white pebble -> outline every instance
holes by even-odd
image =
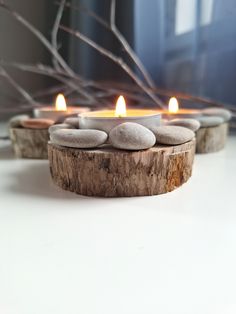
[[[198,120],[194,119],[186,118],[187,119],[182,118],[184,119],[175,119],[168,121],[166,125],[170,125],[181,126],[189,129],[195,132],[200,128],[200,122]]]
[[[217,116],[223,118],[224,121],[229,121],[231,119],[232,115],[231,111],[223,108],[213,107],[211,108],[207,108],[202,110],[202,112],[204,115],[211,116]]]
[[[177,145],[182,144],[191,140],[195,137],[195,133],[191,130],[187,128],[179,126],[160,126],[155,129],[155,132],[157,143],[168,145]]]
[[[216,116],[201,116],[203,117],[199,117],[198,120],[200,123],[201,127],[212,127],[217,126],[223,123],[224,123],[224,119],[222,117]]]
[[[56,131],[62,129],[74,129],[74,127],[68,124],[64,123],[62,124],[55,124],[49,127],[49,133],[51,134]]]

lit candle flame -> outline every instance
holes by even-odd
[[[168,108],[170,113],[177,113],[179,109],[179,105],[177,99],[175,97],[171,97],[169,101],[169,105]]]
[[[115,116],[118,117],[126,117],[126,104],[125,100],[123,96],[119,96],[119,97],[116,104]]]
[[[62,94],[58,94],[57,98],[56,99],[55,106],[57,111],[66,111],[67,109],[66,101],[64,95]]]

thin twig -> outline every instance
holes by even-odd
[[[141,61],[135,53],[131,47],[128,42],[122,34],[117,27],[115,22],[116,10],[116,0],[111,0],[110,19],[110,27],[112,32],[122,45],[122,46],[129,56],[133,61],[140,71],[145,79],[150,88],[154,88],[155,84],[147,71]]]
[[[76,75],[74,79],[73,79],[63,71],[61,70],[56,70],[53,68],[49,66],[42,64],[30,65],[32,64],[25,64],[14,62],[6,62],[2,60],[0,60],[0,64],[5,65],[3,66],[13,67],[23,71],[39,74],[46,76],[51,77],[62,83],[75,90],[88,101],[91,103],[96,103],[96,99],[92,94],[90,95],[87,93],[85,88],[81,82],[80,78],[78,79],[77,79]]]
[[[26,20],[17,12],[13,10],[8,6],[7,6],[3,0],[0,0],[0,7],[1,7],[8,11],[18,21],[34,34],[41,42],[50,52],[52,55],[66,72],[69,75],[74,78],[76,77],[78,82],[81,78],[76,74],[72,70],[64,60],[58,52],[46,38],[43,34],[39,31],[30,23]],[[96,100],[93,96],[84,89],[82,89],[77,83],[77,87],[76,87],[81,94],[82,95],[87,99],[91,101],[95,102]],[[71,87],[71,83],[67,83],[70,84]]]
[[[12,9],[7,5],[5,4],[4,0],[0,0],[0,7],[1,7],[11,14],[14,18],[27,28],[30,32],[36,36],[41,42],[50,52],[53,56],[67,73],[72,76],[74,76],[74,73],[58,52],[51,44],[42,33],[38,30],[29,22],[22,16],[17,12]]]
[[[125,84],[114,82],[110,83],[106,82],[87,81],[85,80],[81,83],[81,87],[85,88],[89,87],[93,87],[99,90],[106,91],[113,94],[115,96],[119,94],[123,94],[131,99],[140,101],[141,102],[146,102],[146,99],[137,86],[129,84]],[[66,74],[62,71],[57,71],[50,67],[41,64],[37,65],[33,65],[17,63],[11,63],[0,61],[0,64],[16,68],[20,70],[34,73],[51,77],[59,81],[70,88],[73,88],[67,83],[71,80],[70,76],[66,76]],[[235,107],[232,105],[219,102],[206,97],[202,97],[180,92],[173,90],[160,89],[158,88],[157,92],[155,89],[152,91],[163,96],[170,97],[174,96],[181,100],[185,100],[196,103],[200,103],[212,106],[224,107],[229,109],[235,112]],[[77,89],[75,84],[73,89],[79,93]],[[97,94],[94,94],[96,99]],[[107,97],[104,95],[105,99]],[[101,103],[100,97],[98,97],[100,100]]]
[[[151,90],[161,96],[171,97],[175,96],[177,99],[184,100],[195,103],[202,104],[224,108],[224,107],[230,109],[228,110],[236,111],[236,109],[234,105],[221,102],[212,99],[208,97],[198,96],[174,90],[162,89],[159,88],[155,89],[155,88]],[[102,88],[102,86],[107,90],[116,88],[116,90],[124,93],[128,92],[132,94],[136,94],[140,93],[140,89],[136,86],[134,85],[115,82],[109,83],[111,82],[99,82],[99,84]]]
[[[88,16],[91,16],[95,20],[101,25],[108,29],[110,28],[109,22],[108,24],[104,19],[99,16],[94,12],[90,10],[86,7],[81,5],[73,5],[69,2],[66,2],[65,5],[65,7],[72,9],[76,11],[81,11],[85,12]],[[55,2],[56,5],[60,5],[60,2],[56,1]]]
[[[164,109],[164,105],[161,100],[152,93],[144,84],[128,65],[124,62],[122,58],[118,57],[108,50],[102,47],[89,38],[78,31],[76,31],[61,24],[60,28],[66,32],[80,39],[96,50],[101,54],[107,57],[115,63],[119,65],[135,82],[154,102],[154,103]]]
[[[0,75],[6,78],[9,83],[21,94],[28,103],[34,105],[36,104],[36,102],[27,91],[16,82],[2,66],[0,64]]]
[[[18,21],[28,29],[31,33],[35,35],[48,50],[58,62],[65,71],[71,78],[76,79],[77,83],[76,89],[80,92],[80,94],[84,96],[85,98],[91,102],[96,102],[96,100],[91,93],[80,87],[79,82],[83,81],[83,80],[80,76],[75,73],[74,72],[64,60],[58,52],[46,38],[43,34],[39,31],[30,23],[22,17],[19,13],[15,11],[5,4],[4,0],[0,0],[0,7],[4,8],[4,9],[8,12]],[[72,86],[73,83],[69,82],[68,81],[68,85]]]
[[[135,64],[142,74],[144,78],[149,86],[149,87],[154,88],[155,84],[142,63],[131,47],[128,42],[118,29],[115,23],[115,9],[116,5],[115,1],[111,1],[110,18],[110,23],[106,22],[104,19],[99,16],[94,12],[90,10],[86,7],[79,5],[75,6],[68,2],[66,2],[65,6],[74,10],[78,11],[82,11],[84,12],[95,20],[101,25],[109,31],[113,33],[113,34],[120,43],[125,51]],[[57,5],[61,4],[58,2],[56,2]]]
[[[42,88],[44,89],[39,90],[32,94],[32,97],[37,98],[42,98],[53,95],[60,93],[66,94],[67,89],[71,90],[70,87],[69,87],[64,84],[59,84],[61,85],[55,85],[51,87],[47,88]]]
[[[56,16],[54,24],[52,29],[51,38],[51,42],[54,49],[58,51],[58,32],[61,21],[63,14],[66,0],[61,0]],[[53,57],[52,61],[55,68],[55,69],[59,69],[61,68],[59,64],[57,59],[53,56]]]

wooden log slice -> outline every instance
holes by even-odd
[[[176,146],[156,146],[148,150],[133,152],[114,149],[108,146],[101,148],[92,150],[68,148],[49,143],[48,146],[48,153],[52,178],[55,183],[63,189],[87,196],[120,197],[143,196],[162,194],[171,191],[180,186],[188,180],[192,173],[192,168],[195,151],[195,139],[187,143]]]
[[[226,143],[228,132],[228,123],[224,123],[220,125],[213,127],[204,127],[199,129],[196,133],[196,139],[197,143],[196,144],[196,152],[199,153],[210,153],[219,151],[224,148]]]
[[[43,159],[47,159],[48,158],[48,154],[47,145],[49,140],[49,136],[48,129],[38,129],[16,128],[10,128],[10,136],[16,157],[21,158]]]

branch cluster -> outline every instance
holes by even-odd
[[[111,0],[110,11],[110,18],[108,23],[94,12],[85,7],[75,6],[65,0],[61,0],[57,2],[58,8],[51,34],[51,42],[37,29],[21,15],[5,3],[4,0],[0,0],[0,7],[6,11],[37,38],[52,56],[52,65],[36,64],[25,64],[13,62],[10,63],[0,59],[0,76],[2,76],[16,89],[23,99],[23,103],[20,108],[31,108],[39,105],[36,99],[43,96],[50,95],[62,90],[67,95],[75,95],[85,104],[95,105],[96,104],[103,104],[108,105],[108,101],[111,97],[123,94],[136,101],[137,104],[149,101],[153,105],[159,108],[164,108],[164,103],[158,96],[169,96],[176,95],[178,98],[210,105],[225,106],[224,104],[218,103],[209,99],[157,88],[143,64],[125,38],[116,26],[116,0]],[[97,51],[97,52],[116,64],[131,78],[134,84],[131,87],[123,84],[111,84],[88,80],[73,71],[66,61],[62,57],[59,52],[60,45],[58,42],[58,33],[59,29],[64,31],[85,43]],[[141,77],[119,56],[101,46],[78,30],[75,30],[67,26],[61,24],[63,14],[65,7],[74,10],[80,10],[84,12],[113,34],[137,69],[139,70]],[[60,85],[54,87],[37,93],[32,95],[16,82],[10,75],[6,69],[8,67],[13,67],[21,71],[34,73],[51,77],[58,81]]]

